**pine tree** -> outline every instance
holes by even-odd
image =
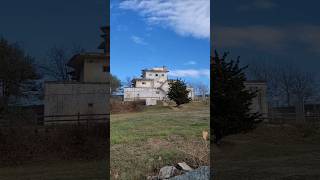
[[[211,57],[211,77],[212,81],[211,85],[212,95],[212,102],[211,106],[212,122],[214,137],[214,143],[219,144],[220,140],[224,137],[229,135],[238,133],[247,132],[255,128],[259,118],[261,114],[250,112],[250,106],[252,102],[252,99],[256,96],[257,92],[255,91],[253,92],[246,89],[244,83],[246,81],[246,77],[244,71],[247,67],[240,67],[239,62],[239,56],[236,61],[232,60],[226,60],[228,53],[225,53],[221,58],[216,51],[214,57]]]
[[[191,100],[192,99],[188,97],[189,91],[188,89],[187,91],[187,86],[185,82],[179,79],[177,79],[177,80],[169,82],[169,90],[167,95],[169,99],[174,101],[178,107],[179,106],[182,104],[189,103]]]

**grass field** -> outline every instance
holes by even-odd
[[[113,179],[146,179],[146,175],[152,175],[156,174],[160,167],[167,165],[174,165],[175,162],[181,161],[185,161],[189,164],[195,166],[208,162],[207,156],[201,160],[200,156],[209,153],[205,143],[202,139],[202,130],[209,130],[209,106],[202,103],[192,103],[181,106],[181,108],[177,108],[170,106],[159,106],[149,107],[141,112],[118,114],[111,115],[111,167]]]
[[[286,180],[320,180],[320,136],[318,132],[307,137],[303,137],[305,133],[302,127],[267,125],[263,124],[254,131],[250,133],[231,136],[224,139],[222,145],[219,147],[214,146],[213,152],[215,157],[214,162],[214,166],[216,173],[215,180],[273,180],[277,179]]]
[[[147,175],[153,175],[163,166],[168,164],[172,165],[176,162],[184,161],[191,165],[196,166],[204,163],[208,163],[208,156],[201,158],[198,156],[208,155],[207,142],[202,140],[202,131],[209,129],[209,106],[202,103],[193,103],[184,105],[180,108],[156,106],[147,108],[140,112],[116,114],[111,116],[111,171],[113,179],[128,179],[132,180],[139,179],[146,179]],[[105,179],[109,174],[105,160],[96,161],[92,160],[56,160],[54,158],[51,160],[33,161],[17,166],[0,167],[0,180],[78,180],[86,180]]]

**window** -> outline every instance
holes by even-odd
[[[152,76],[151,72],[149,75],[150,76]]]
[[[164,76],[164,74],[161,75]]]
[[[147,82],[142,82],[143,85],[147,84],[145,83]]]
[[[155,76],[158,76],[158,74],[155,74]]]
[[[159,91],[156,91],[156,94],[159,94]]]
[[[110,66],[103,66],[103,72],[110,72]]]

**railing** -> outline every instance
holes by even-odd
[[[75,123],[80,124],[84,122],[88,124],[89,123],[95,123],[108,122],[110,119],[110,115],[109,113],[105,114],[81,114],[79,113],[75,115],[53,115],[43,116],[43,124],[45,125],[50,124],[69,123]]]
[[[268,114],[268,121],[271,123],[281,124],[284,123],[292,123],[304,121],[305,122],[320,122],[320,114],[304,114],[299,116],[297,113],[293,112],[276,112]]]

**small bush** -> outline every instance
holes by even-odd
[[[145,106],[145,102],[144,100],[141,100],[137,101],[125,101],[127,102],[121,101],[112,101],[111,104],[111,113],[119,113],[134,112],[138,112],[143,110]]]

